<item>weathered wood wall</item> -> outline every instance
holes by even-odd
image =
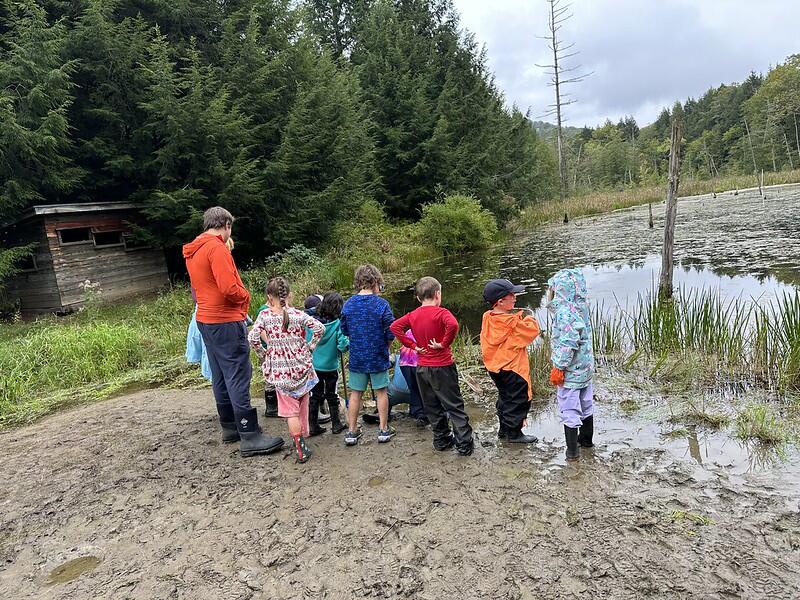
[[[44,228],[48,241],[63,309],[68,310],[79,307],[85,298],[85,292],[81,285],[87,280],[100,284],[103,300],[113,300],[158,289],[168,283],[168,274],[163,252],[159,249],[143,249],[127,250],[122,246],[103,248],[97,247],[91,242],[67,245],[60,245],[57,230],[75,227],[90,227],[94,231],[130,230],[125,221],[135,217],[130,213],[116,213],[111,214],[53,215],[45,217]]]
[[[37,269],[33,271],[20,273],[11,279],[6,291],[10,298],[20,298],[21,310],[24,314],[32,314],[60,310],[61,304],[60,295],[53,267],[53,262],[47,238],[41,224],[33,224],[29,223],[22,227],[17,227],[10,234],[8,241],[10,246],[25,245],[31,242],[37,243],[34,256]]]

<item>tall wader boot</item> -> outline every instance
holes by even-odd
[[[581,447],[590,448],[594,446],[592,439],[593,437],[593,415],[582,419],[582,423],[579,429],[578,443]]]
[[[270,418],[279,418],[278,409],[278,404],[277,393],[275,389],[265,389],[265,405],[266,403],[265,417]]]
[[[566,460],[569,462],[573,462],[579,460],[578,439],[578,427],[574,428],[564,425],[564,429],[566,442]]]
[[[284,440],[279,437],[267,436],[263,434],[258,422],[257,412],[255,408],[253,408],[238,415],[236,425],[240,439],[240,452],[243,457],[276,452],[282,448],[284,444]]]

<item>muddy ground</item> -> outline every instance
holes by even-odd
[[[729,477],[725,469],[697,471],[691,460],[682,460],[661,448],[603,443],[613,430],[598,414],[597,449],[585,452],[579,465],[563,465],[563,442],[554,436],[531,448],[496,446],[489,427],[483,427],[474,457],[432,451],[429,432],[401,419],[394,442],[378,446],[371,426],[359,448],[344,448],[340,436],[325,435],[312,441],[316,454],[307,465],[297,465],[287,453],[246,459],[220,441],[210,391],[152,390],[62,412],[29,427],[0,434],[0,599],[140,598],[144,599],[401,598],[800,598],[800,519],[797,495],[782,488],[779,478]],[[269,433],[284,433],[283,421],[265,421]]]

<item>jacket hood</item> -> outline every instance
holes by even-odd
[[[511,313],[495,313],[491,311],[487,311],[487,326],[484,331],[486,340],[490,345],[495,346],[501,345],[515,330],[516,324],[520,321],[519,311],[515,311]]]
[[[587,290],[585,278],[580,269],[562,269],[555,274],[552,278],[548,280],[548,286],[554,291],[554,297],[550,304],[555,309],[565,306],[573,305],[587,302]]]
[[[209,243],[220,243],[224,244],[221,237],[213,235],[209,235],[204,233],[197,236],[193,241],[183,245],[183,255],[184,259],[191,258],[200,248]]]

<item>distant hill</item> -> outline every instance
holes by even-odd
[[[537,134],[543,139],[548,140],[553,137],[556,125],[545,121],[533,121],[533,126]],[[566,137],[570,137],[580,132],[582,128],[571,126],[564,126],[563,130]]]

